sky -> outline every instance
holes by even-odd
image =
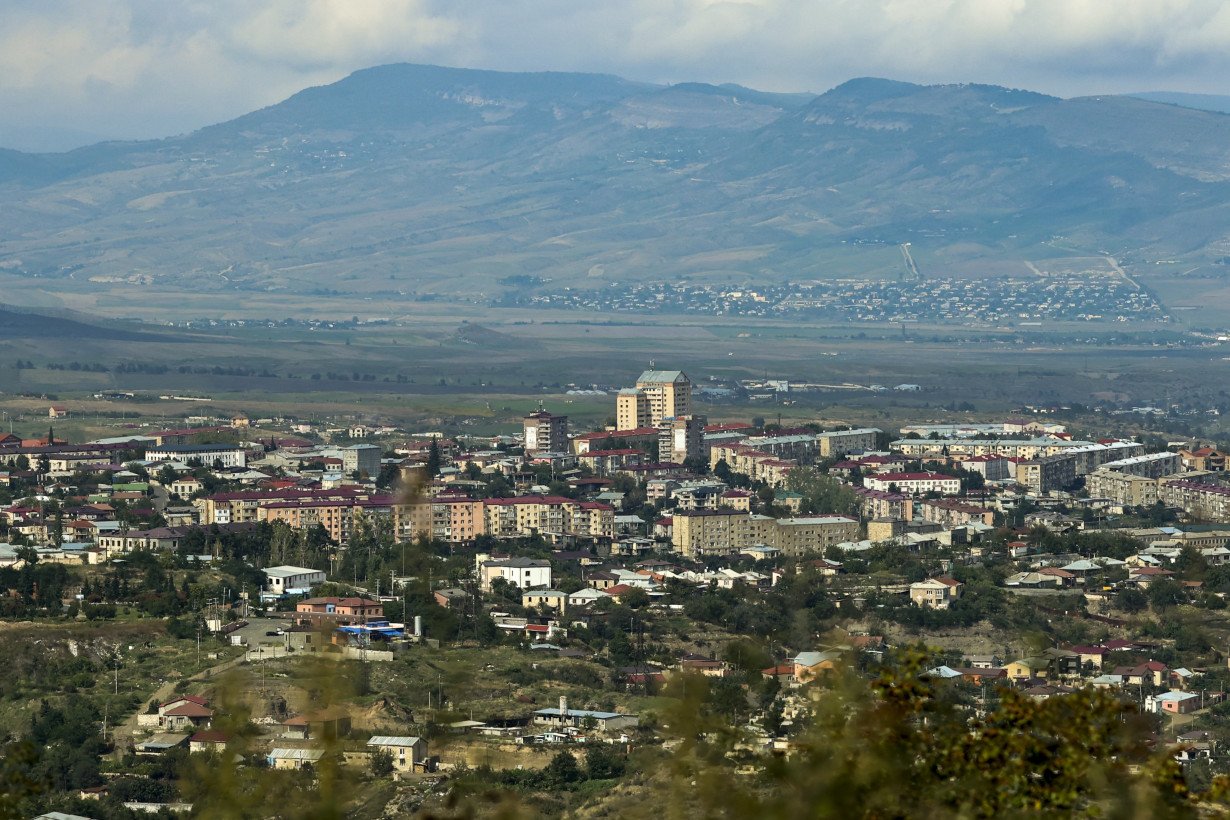
[[[1230,4],[1220,0],[158,0],[0,0],[0,147],[61,149],[103,138],[150,138],[182,133],[274,103],[305,87],[333,82],[360,68],[399,61],[490,69],[606,72],[651,82],[735,82],[764,90],[821,92],[852,77],[878,76],[924,83],[983,82],[1067,96],[1164,90],[1230,95]]]

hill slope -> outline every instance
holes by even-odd
[[[1124,97],[1064,100],[1023,91],[973,85],[927,87],[876,79],[853,80],[815,98],[699,84],[659,87],[602,75],[505,73],[395,64],[361,71],[333,85],[305,90],[284,102],[181,138],[139,143],[106,143],[55,156],[0,151],[0,270],[55,279],[72,275],[75,288],[104,288],[118,281],[220,294],[248,290],[362,294],[390,298],[429,293],[487,303],[531,276],[545,288],[588,287],[635,279],[759,281],[862,273],[887,264],[892,246],[905,241],[944,265],[1109,252],[1130,263],[1180,257],[1199,267],[1225,257],[1230,196],[1230,116]]]

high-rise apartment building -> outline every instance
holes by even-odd
[[[707,417],[698,415],[664,418],[659,426],[659,461],[681,464],[689,457],[700,458],[703,454],[703,443]]]
[[[643,427],[660,427],[663,419],[690,415],[692,386],[686,374],[679,370],[668,371],[650,370],[642,373],[637,381],[635,389],[621,390],[617,397],[617,428],[621,430],[636,429]]]
[[[634,388],[627,388],[620,391],[617,396],[617,405],[616,412],[617,430],[634,430],[650,427],[648,396],[643,392]]]
[[[524,449],[527,456],[543,452],[561,453],[567,451],[569,446],[568,431],[568,417],[555,415],[544,411],[539,411],[525,417],[523,426],[524,438]]]

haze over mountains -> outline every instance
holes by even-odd
[[[653,86],[604,75],[503,73],[394,64],[358,72],[335,84],[306,90],[279,104],[182,137],[148,142],[98,144],[59,155],[0,151],[0,272],[103,288],[120,281],[216,293],[257,290],[399,296],[446,295],[484,301],[531,280],[546,288],[589,288],[631,280],[772,281],[889,273],[897,263],[896,244],[910,242],[925,268],[979,275],[1021,260],[1110,254],[1129,266],[1179,258],[1204,275],[1219,276],[1230,232],[1230,119],[1228,115],[1131,97],[1059,98],[990,86],[923,86],[878,79],[855,79],[817,97],[696,84]]]

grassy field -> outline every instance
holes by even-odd
[[[158,329],[169,341],[0,338],[0,411],[16,418],[14,429],[25,434],[44,433],[49,401],[69,402],[77,418],[57,423],[62,433],[98,435],[129,422],[160,424],[193,415],[357,419],[482,432],[512,429],[521,416],[541,404],[574,417],[577,427],[600,424],[613,414],[613,397],[566,396],[569,387],[620,389],[650,366],[685,369],[698,387],[749,378],[774,378],[831,385],[921,384],[917,394],[837,388],[789,396],[790,406],[749,402],[701,405],[716,420],[760,415],[823,421],[910,419],[943,416],[945,407],[968,401],[982,414],[1000,416],[1022,405],[1114,402],[1160,406],[1178,402],[1208,406],[1218,404],[1230,375],[1227,346],[1196,347],[1172,330],[1158,335],[1135,328],[1050,327],[1026,332],[917,326],[863,327],[685,316],[646,317],[483,309],[437,303],[361,304],[339,318],[385,316],[392,323],[316,330],[302,326],[215,328],[204,330]],[[249,315],[284,315],[312,309],[292,297],[277,306],[257,294],[243,311]],[[133,307],[148,320],[156,317],[157,294]],[[137,400],[94,399],[94,392],[136,392]],[[159,395],[207,396],[209,402],[163,401]],[[76,363],[88,369],[47,369]],[[16,369],[18,361],[33,362],[33,369]],[[1201,422],[1219,430],[1217,418]]]

